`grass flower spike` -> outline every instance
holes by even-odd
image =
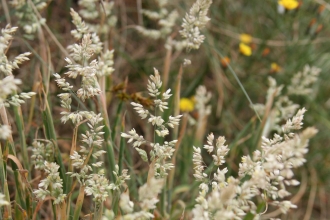
[[[162,117],[157,115],[158,110],[163,113],[163,110],[168,108],[168,104],[167,100],[172,96],[170,88],[165,92],[161,94],[160,90],[162,86],[162,82],[158,70],[154,68],[154,75],[151,75],[147,85],[148,93],[152,97],[154,105],[154,114],[153,114],[142,106],[141,104],[133,102],[131,103],[135,110],[143,120],[148,118],[148,122],[154,127],[155,135],[162,138],[163,138],[170,134],[168,128],[172,128],[179,125],[179,122],[182,115],[175,116],[171,116],[167,119],[163,119]],[[122,133],[121,136],[128,139],[128,143],[133,142],[133,147],[137,150],[141,157],[145,162],[149,162],[146,152],[139,147],[143,144],[150,144],[152,149],[150,152],[150,159],[151,163],[155,163],[156,170],[151,172],[155,172],[155,177],[163,177],[167,175],[167,171],[173,168],[173,164],[165,162],[171,157],[174,152],[173,148],[178,140],[174,140],[169,142],[165,141],[162,143],[148,142],[150,141],[145,140],[143,136],[137,134],[134,128],[127,133]]]
[[[17,94],[19,86],[23,83],[20,79],[16,79],[13,75],[13,70],[20,69],[18,65],[30,59],[27,57],[32,53],[26,52],[15,57],[11,60],[8,60],[6,54],[13,39],[13,36],[17,29],[17,27],[11,27],[10,25],[6,25],[6,27],[1,30],[0,43],[0,104],[0,108],[2,112],[2,120],[4,120],[3,116],[4,116],[5,107],[14,106],[20,106],[23,102],[24,104],[26,99],[29,99],[37,93],[31,92]],[[11,128],[8,124],[2,124],[0,121],[0,139],[5,140],[10,138],[12,133]]]
[[[59,167],[56,163],[49,163],[45,160],[44,167],[45,171],[47,174],[47,178],[43,179],[38,186],[39,188],[40,189],[34,191],[34,193],[38,199],[44,200],[47,196],[51,196],[51,197],[55,198],[54,203],[54,204],[58,204],[62,202],[63,202],[66,197],[66,196],[63,192],[63,182],[59,175],[58,171]]]
[[[0,61],[1,59],[0,66],[0,72],[5,74],[7,76],[12,75],[12,71],[19,68],[18,64],[24,63],[22,62],[29,60],[28,56],[32,54],[29,52],[24,53],[17,56],[11,61],[9,61],[5,53],[7,51],[10,44],[13,39],[13,35],[16,31],[18,27],[12,27],[8,25],[3,29],[1,30],[0,45]]]
[[[102,1],[101,6],[100,3],[96,1],[84,0],[79,0],[78,4],[81,8],[79,11],[79,13],[84,20],[89,22],[84,22],[90,31],[94,33],[98,33],[102,35],[109,35],[110,32],[112,28],[114,28],[117,22],[117,18],[114,14],[114,2],[112,1]],[[95,21],[98,21],[102,19],[104,19],[104,23],[102,24],[95,23]]]
[[[299,72],[292,77],[291,81],[291,85],[288,86],[288,93],[294,95],[312,95],[313,91],[312,87],[318,79],[318,77],[321,71],[322,70],[316,67],[311,67],[308,65],[306,65],[303,70],[304,71]]]
[[[136,30],[145,37],[147,37],[153,39],[159,39],[161,38],[166,39],[171,34],[173,30],[172,30],[178,17],[179,16],[177,11],[175,10],[170,11],[165,7],[168,5],[168,1],[157,0],[156,2],[158,7],[158,11],[154,11],[143,9],[142,10],[142,14],[152,21],[156,21],[158,26],[159,26],[159,29],[148,29],[143,26],[136,26]]]
[[[182,26],[182,30],[180,32],[181,36],[185,39],[187,40],[187,49],[198,49],[203,42],[205,38],[205,36],[200,33],[200,30],[205,27],[210,18],[207,17],[207,13],[210,6],[212,2],[211,0],[197,0],[193,5],[183,20]]]
[[[50,2],[52,0],[30,0],[32,1],[24,0],[10,0],[12,1],[8,1],[15,10],[14,13],[19,19],[19,23],[18,21],[19,26],[23,28],[25,32],[25,37],[29,39],[34,39],[35,35],[42,25],[46,23],[46,19],[44,18],[39,18],[35,11],[36,9],[38,13],[45,9]]]
[[[264,202],[277,207],[285,214],[289,209],[298,207],[287,200],[282,200],[291,194],[287,190],[287,186],[294,186],[299,184],[298,180],[293,179],[293,173],[292,169],[303,165],[306,161],[304,157],[308,150],[307,148],[309,140],[317,133],[316,129],[312,127],[306,129],[299,134],[290,133],[291,131],[301,129],[303,115],[306,110],[302,109],[282,127],[284,132],[291,134],[282,136],[275,134],[273,139],[263,138],[261,150],[255,150],[252,156],[242,156],[242,162],[239,164],[238,179],[231,176],[226,179],[227,167],[221,170],[219,166],[225,163],[225,157],[229,151],[228,147],[224,145],[225,140],[224,137],[219,137],[214,146],[214,135],[210,134],[207,139],[207,145],[203,146],[212,156],[217,169],[212,180],[208,175],[202,171],[206,168],[201,155],[201,148],[194,147],[194,153],[193,160],[195,172],[194,176],[197,181],[201,182],[199,186],[200,191],[196,201],[197,203],[193,211],[194,219],[241,219],[249,213],[260,219],[261,214],[257,213],[257,209],[258,205],[253,202],[252,198],[260,196]],[[213,187],[210,192],[209,185]]]
[[[5,200],[5,196],[1,193],[0,194],[0,207],[3,206],[9,205],[9,202]]]

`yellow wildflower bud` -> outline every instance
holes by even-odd
[[[273,62],[272,64],[271,62],[271,73],[275,73],[280,71],[281,69],[281,68],[277,63]]]
[[[246,56],[251,56],[252,52],[252,48],[249,46],[243,43],[240,43],[239,45],[239,49],[242,54]]]
[[[252,36],[247,34],[241,34],[240,37],[240,41],[243,43],[247,44],[251,43],[252,39]]]
[[[290,10],[296,9],[299,5],[299,2],[296,0],[279,0],[278,3],[278,4],[283,6],[285,9]]]
[[[194,110],[194,104],[193,100],[186,98],[181,98],[180,100],[179,107],[180,105],[180,110],[183,112],[190,112]]]

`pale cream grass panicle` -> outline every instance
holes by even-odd
[[[268,79],[269,84],[269,88],[267,92],[267,103],[271,101],[274,102],[273,107],[270,112],[267,119],[266,123],[264,127],[262,135],[267,137],[271,131],[275,131],[278,133],[282,133],[283,131],[280,123],[284,120],[293,116],[299,107],[299,105],[291,101],[287,95],[281,93],[284,87],[283,85],[278,86],[276,80],[270,77]],[[264,104],[255,104],[254,107],[261,116],[264,115],[266,109]]]
[[[158,195],[161,191],[163,187],[164,181],[164,179],[159,179],[151,178],[149,183],[145,183],[144,185],[139,188],[139,204],[142,210],[146,211],[148,210],[155,209],[158,202]]]
[[[86,195],[93,195],[93,201],[94,201],[98,204],[99,204],[105,201],[109,195],[109,191],[111,188],[108,180],[104,175],[96,174],[90,174],[88,179],[86,181],[86,186],[85,191]]]
[[[8,60],[5,52],[8,48],[10,43],[13,39],[13,35],[18,28],[13,28],[8,25],[1,31],[0,42],[0,72],[7,76],[0,80],[0,106],[4,106],[8,107],[11,105],[15,106],[19,106],[23,103],[25,103],[25,100],[30,98],[37,93],[31,92],[16,94],[18,89],[18,85],[21,84],[21,80],[17,79],[16,80],[12,74],[12,71],[19,68],[18,64],[20,64],[25,61],[29,60],[28,56],[32,53],[27,52],[17,56],[11,61]],[[12,96],[8,98],[12,94]]]
[[[120,191],[121,187],[124,187],[125,185],[125,181],[130,180],[130,175],[128,175],[128,171],[127,169],[123,169],[121,175],[119,173],[119,167],[117,164],[115,168],[117,170],[113,171],[114,174],[116,178],[116,182],[115,183],[111,183],[110,185],[110,189],[112,190],[116,190]]]
[[[56,79],[55,81],[56,81],[58,88],[59,86],[62,90],[67,91],[72,91],[70,90],[74,87],[71,85],[64,79],[66,78],[62,78],[58,73],[55,73],[53,74]],[[62,97],[60,96],[59,96],[60,98]]]
[[[178,19],[179,15],[177,11],[173,10],[169,12],[167,8],[166,7],[168,3],[168,1],[159,1],[161,0],[157,1],[158,5],[158,9],[157,11],[153,11],[144,9],[141,10],[142,14],[147,17],[147,18],[156,22],[159,28],[157,29],[148,29],[142,26],[137,26],[135,27],[138,32],[145,37],[150,38],[156,40],[161,38],[165,39],[170,37],[169,36],[173,31],[177,18]]]
[[[72,160],[72,166],[73,166],[79,169],[82,169],[84,165],[84,161],[86,157],[85,156],[81,156],[77,151],[74,151],[73,154],[70,155],[70,159]]]
[[[66,110],[71,111],[71,104],[72,102],[71,93],[62,93],[57,96],[61,99],[61,107],[65,108]]]
[[[229,151],[228,145],[224,145],[225,141],[226,141],[224,137],[221,137],[221,136],[217,138],[215,146],[214,145],[214,137],[213,133],[212,133],[208,135],[207,140],[208,145],[204,145],[204,149],[206,149],[207,150],[209,154],[211,154],[215,165],[219,166],[226,162],[224,158],[227,154]],[[215,149],[215,152],[212,151]]]
[[[92,117],[88,118],[87,125],[89,128],[90,129],[86,131],[85,134],[81,134],[81,141],[87,145],[89,147],[94,147],[101,148],[104,141],[103,134],[104,134],[103,129],[104,125],[100,125],[103,120],[103,119],[101,116],[101,114],[95,114],[93,111]]]
[[[167,124],[168,127],[174,128],[174,126],[178,126],[180,121],[180,119],[182,116],[183,115],[179,115],[174,117],[173,116],[169,116],[169,120]]]
[[[35,11],[35,8],[39,13],[44,10],[51,0],[31,0],[31,2],[30,2],[26,0],[12,0],[8,2],[10,3],[10,5],[15,9],[14,12],[15,15],[18,19],[18,25],[25,31],[25,35],[24,36],[29,39],[34,39],[35,35],[42,25],[46,23],[46,19],[44,18],[39,18]]]
[[[132,129],[127,133],[121,133],[121,137],[130,139],[128,140],[128,144],[129,143],[133,142],[133,147],[139,147],[143,144],[147,142],[146,141],[143,136],[139,136],[136,132],[134,128]]]
[[[6,202],[5,196],[5,194],[4,196],[1,192],[0,195],[0,207],[3,206],[5,206],[10,204],[7,200]]]
[[[161,35],[160,31],[156,30],[150,30],[143,28],[145,27],[139,26],[137,26],[135,27],[138,32],[144,36],[147,37],[147,36],[152,39],[156,40],[160,38],[161,36]]]
[[[89,28],[82,19],[77,12],[76,12],[71,7],[71,11],[70,13],[73,19],[72,22],[76,25],[76,29],[71,31],[71,34],[78,40],[82,40],[82,44],[81,42],[82,47],[80,48],[78,44],[68,45],[68,50],[72,53],[69,55],[73,56],[76,61],[82,61],[82,59],[89,59],[91,55],[95,54],[99,54],[102,50],[103,49],[103,45],[99,37],[96,33],[96,32],[91,31]],[[80,50],[83,51],[87,51],[87,53],[80,55],[79,52]],[[90,52],[90,56],[88,55]]]
[[[210,133],[207,137],[207,145],[204,145],[204,150],[205,148],[208,152],[209,153],[213,152],[214,147],[213,145],[214,137],[213,133]]]
[[[147,119],[147,123],[149,123],[154,127],[154,131],[157,136],[162,137],[168,136],[170,133],[168,128],[172,128],[179,125],[179,122],[182,115],[173,116],[169,116],[168,120],[157,115],[158,110],[161,111],[168,108],[168,100],[172,94],[170,89],[169,89],[161,95],[161,91],[162,83],[160,75],[157,69],[154,68],[154,75],[151,75],[148,81],[147,85],[148,93],[153,100],[154,104],[154,111],[156,114],[152,114],[139,103],[132,102],[134,109],[139,115],[143,119]],[[174,166],[173,164],[167,162],[172,156],[175,150],[175,144],[178,140],[174,140],[169,142],[165,141],[164,143],[155,143],[145,140],[143,136],[138,135],[134,128],[127,133],[121,133],[121,137],[128,139],[128,143],[133,143],[133,147],[137,150],[143,161],[148,162],[153,161],[155,164],[155,168],[156,172],[154,174],[156,178],[161,178],[168,175],[168,170],[171,170]],[[145,150],[138,148],[143,144],[149,144],[152,148],[149,153],[150,155],[150,161]]]
[[[275,201],[271,203],[274,207],[275,206],[279,207],[282,213],[285,214],[291,209],[293,208],[297,208],[297,205],[292,204],[292,202],[287,200],[285,201]]]
[[[81,141],[86,146],[80,146],[79,152],[75,151],[70,156],[72,166],[76,168],[74,172],[67,172],[71,177],[75,177],[81,185],[85,185],[85,193],[88,195],[93,195],[93,200],[98,203],[104,202],[109,195],[108,190],[112,189],[111,185],[107,179],[104,175],[104,171],[102,168],[97,174],[93,173],[93,168],[99,168],[103,166],[103,161],[98,161],[99,159],[106,151],[102,150],[102,145],[104,141],[103,133],[103,127],[104,127],[102,123],[103,119],[100,114],[96,114],[93,112],[81,111],[80,116],[88,120],[86,122],[88,129],[85,133],[81,134]],[[87,155],[91,154],[94,159],[95,157],[95,162],[90,165],[86,164],[86,160],[91,158]],[[127,176],[125,171],[123,171],[123,174],[126,179],[130,178]]]
[[[48,196],[55,197],[54,204],[59,204],[65,200],[67,194],[63,194],[63,183],[62,179],[61,179],[58,171],[59,167],[60,166],[53,162],[51,163],[45,161],[44,164],[45,165],[44,169],[47,174],[47,177],[40,182],[38,186],[38,189],[33,192],[36,196],[38,199],[43,200]]]
[[[120,199],[120,207],[127,213],[121,217],[125,220],[144,219],[150,219],[154,218],[154,214],[152,214],[149,210],[155,209],[156,205],[159,201],[158,196],[161,191],[163,187],[164,181],[164,179],[155,179],[154,177],[150,179],[150,182],[146,183],[142,186],[139,189],[139,202],[135,205],[139,205],[139,206],[141,210],[136,212],[133,212],[134,202],[130,201],[128,193],[122,193]]]
[[[105,210],[101,219],[102,220],[115,220],[115,215],[113,211],[108,209],[105,209]]]
[[[88,34],[84,34],[81,39],[81,44],[75,44],[68,46],[68,49],[70,52],[71,57],[77,62],[80,62],[81,65],[85,65],[84,61],[85,62],[91,58],[94,54],[95,53],[99,52],[102,48],[102,45],[95,44],[92,40],[93,34],[92,34],[86,33]],[[71,61],[67,59],[66,60],[70,66],[72,63],[72,61]]]
[[[7,140],[12,134],[11,127],[8,125],[0,125],[0,139],[5,140]]]
[[[34,140],[32,144],[32,154],[31,159],[35,167],[35,169],[42,170],[46,169],[45,168],[45,161],[52,161],[54,157],[54,145],[51,141],[45,140],[40,141]]]
[[[5,52],[9,46],[10,41],[13,40],[13,35],[16,31],[19,28],[15,27],[11,27],[8,23],[5,28],[1,30],[0,43],[0,53],[3,57],[5,54]]]
[[[193,160],[195,172],[194,176],[196,180],[201,182],[199,195],[196,199],[197,203],[192,211],[193,215],[193,219],[217,219],[221,216],[222,219],[242,219],[247,213],[251,212],[258,219],[262,215],[256,213],[258,204],[255,204],[253,198],[260,197],[270,205],[278,206],[284,215],[289,209],[298,207],[287,200],[282,200],[292,194],[287,190],[287,186],[297,186],[300,182],[294,179],[294,174],[293,169],[303,165],[307,160],[303,157],[308,151],[308,142],[318,131],[314,128],[308,128],[304,130],[299,134],[295,134],[291,132],[301,128],[303,116],[305,109],[303,108],[294,116],[283,126],[290,135],[286,133],[282,136],[275,134],[273,139],[263,138],[261,150],[257,150],[253,153],[252,157],[248,155],[242,157],[242,161],[239,165],[238,178],[230,177],[226,178],[227,168],[221,170],[218,168],[213,179],[208,178],[208,175],[202,172],[205,168],[201,154],[201,148],[194,147],[194,151]],[[216,148],[216,155],[225,156],[228,152],[228,148],[224,145],[225,139],[221,137],[217,139]],[[211,150],[214,143],[214,137],[211,133],[207,139],[207,145],[204,146],[212,156],[215,156]],[[219,166],[225,161],[223,156],[219,159],[215,160],[215,165]],[[208,193],[209,189],[208,184],[212,185],[212,191]],[[250,179],[243,179],[248,175]]]
[[[282,129],[284,133],[288,133],[294,130],[298,130],[302,128],[303,122],[302,123],[304,115],[304,114],[307,110],[305,108],[301,108],[297,113],[292,119],[287,120],[286,124],[282,127]]]
[[[191,60],[188,59],[184,59],[184,61],[183,65],[186,66],[191,65]]]
[[[206,129],[208,116],[211,114],[211,106],[209,102],[210,102],[212,95],[211,93],[207,91],[205,86],[201,85],[197,88],[197,89],[195,93],[194,100],[195,101],[194,106],[198,113],[197,126],[196,133],[195,131],[195,136],[196,140],[203,141],[205,135],[205,131]],[[192,122],[195,123],[194,119],[190,116]]]
[[[165,102],[159,99],[155,100],[154,99],[154,103],[156,107],[158,107],[161,112],[165,111],[164,110],[164,109],[168,109],[168,105],[167,107],[168,104],[165,100]],[[164,93],[163,96],[163,100],[168,99],[166,96],[168,95]]]
[[[34,92],[30,92],[26,93],[21,93],[17,95],[12,95],[9,99],[8,98],[4,104],[7,107],[9,107],[9,105],[15,106],[19,106],[24,103],[25,103],[25,99],[29,99],[37,93]]]
[[[229,150],[228,145],[224,145],[225,141],[226,141],[224,137],[219,137],[216,141],[216,145],[215,152],[212,156],[215,165],[219,166],[225,163],[225,161],[224,157],[228,154]]]
[[[204,145],[204,147],[212,157],[215,165],[219,166],[226,162],[225,161],[224,157],[228,154],[229,150],[228,145],[224,145],[224,144],[226,140],[224,137],[219,137],[217,138],[215,146],[214,145],[213,140],[214,142],[214,136],[211,132],[207,138],[207,145]],[[196,149],[195,152],[197,153]],[[215,152],[212,151],[214,150]],[[200,150],[199,151],[200,153]],[[194,159],[193,160],[194,162]]]
[[[83,120],[83,115],[82,117],[81,112],[70,112],[62,111],[60,114],[62,115],[61,120],[61,121],[64,125],[67,121],[72,120],[70,121],[74,124],[77,124]]]
[[[23,82],[19,79],[15,79],[13,75],[12,76],[12,71],[19,68],[18,64],[20,64],[25,61],[29,60],[28,56],[32,53],[27,52],[19,55],[15,57],[12,61],[9,61],[5,53],[8,49],[10,43],[13,39],[13,35],[17,29],[16,27],[12,27],[8,25],[3,29],[1,30],[0,43],[0,70],[1,76],[5,76],[4,78],[0,77],[0,108],[7,107],[11,105],[15,106],[19,106],[23,103],[25,103],[25,100],[30,98],[37,93],[31,92],[17,94],[18,86]],[[10,125],[4,125],[0,124],[0,139],[6,140],[6,139],[10,138],[12,133]]]
[[[154,75],[151,75],[149,80],[148,81],[147,88],[149,92],[149,95],[156,98],[160,93],[160,91],[159,91],[162,85],[161,77],[160,76],[159,72],[155,67],[154,70]]]
[[[190,10],[186,15],[183,21],[182,25],[182,29],[180,33],[183,38],[187,40],[187,49],[198,49],[203,42],[205,38],[205,36],[200,33],[200,30],[205,27],[207,23],[210,19],[211,18],[207,17],[208,10],[212,2],[212,0],[197,0],[193,5]]]
[[[14,76],[10,75],[2,79],[0,79],[0,105],[3,105],[9,95],[17,91],[18,87],[21,83],[21,80],[19,79],[15,79]]]
[[[98,33],[106,35],[110,35],[109,34],[112,28],[114,28],[117,22],[117,18],[114,14],[114,2],[112,1],[104,1],[100,2],[99,0],[79,0],[78,4],[79,4],[80,8],[79,13],[84,20],[85,20],[85,24],[88,28],[90,32]],[[100,23],[95,23],[95,20],[102,20],[104,15],[104,24],[102,25],[98,24]]]
[[[95,76],[86,76],[88,77],[83,76],[82,79],[81,88],[77,90],[77,96],[83,101],[85,101],[87,99],[98,95],[101,94],[101,90],[97,80]]]
[[[5,53],[9,46],[9,44],[13,39],[13,35],[16,31],[18,27],[12,27],[8,24],[5,28],[1,30],[0,43],[0,73],[4,73],[7,76],[12,75],[12,70],[20,68],[17,66],[25,61],[29,60],[28,56],[32,54],[30,52],[26,52],[17,56],[11,61],[9,61]]]
[[[196,179],[198,181],[203,181],[207,176],[207,174],[203,172],[205,168],[204,162],[202,158],[201,152],[201,148],[197,147],[194,146],[193,149],[194,150],[193,155],[193,161],[195,173],[193,175]]]
[[[308,96],[313,95],[314,89],[312,88],[316,81],[318,80],[321,69],[318,68],[313,66],[311,67],[308,65],[306,65],[303,70],[304,71],[299,72],[293,76],[291,80],[291,84],[288,87],[288,94],[293,95],[297,95]]]
[[[91,32],[77,12],[76,12],[71,7],[71,13],[70,13],[73,19],[72,22],[76,25],[76,29],[71,31],[71,33],[76,39],[77,40],[82,40],[82,48],[86,50],[87,49],[93,54],[94,53],[98,54],[102,51],[103,45],[99,37],[95,32]],[[82,61],[78,58],[82,56],[75,52],[81,50],[78,44],[68,45],[68,50],[72,53],[69,55],[73,56],[76,61]],[[86,55],[86,54],[81,57],[88,59]],[[87,42],[89,47],[87,48],[86,47]]]
[[[134,211],[134,202],[130,201],[129,193],[127,192],[125,192],[121,194],[120,197],[119,205],[122,210],[123,210],[124,214],[131,213]]]
[[[165,122],[162,118],[161,116],[155,116],[151,114],[150,115],[150,119],[149,117],[148,122],[155,126],[156,124],[156,126],[160,126],[163,125],[164,121]]]
[[[113,60],[106,62],[102,61],[101,70],[97,60],[88,61],[95,53],[98,54],[102,49],[102,44],[99,38],[95,33],[89,34],[88,29],[85,25],[78,13],[71,9],[71,14],[73,18],[73,23],[76,25],[77,29],[72,33],[76,38],[81,39],[81,44],[77,44],[69,45],[68,49],[73,60],[69,58],[64,58],[67,63],[66,67],[70,70],[64,74],[71,78],[75,78],[81,75],[81,86],[76,92],[78,97],[83,101],[89,98],[99,95],[101,91],[99,84],[98,85],[97,75],[104,75],[111,74],[113,70],[112,66],[113,64]],[[54,74],[57,83],[59,87],[66,91],[70,91],[73,87],[57,74]],[[68,99],[62,99],[63,105],[66,109],[70,111],[69,107],[72,102]],[[113,58],[112,52],[107,52],[98,60],[102,60],[104,58]],[[70,112],[64,112],[64,122],[68,120]],[[75,117],[72,114],[71,117]]]
[[[148,110],[144,109],[144,108],[141,104],[133,102],[131,102],[131,105],[134,106],[134,110],[138,113],[141,118],[142,119],[143,119],[147,118],[149,114],[150,114]]]
[[[115,69],[113,68],[114,64],[114,50],[106,50],[103,54],[102,52],[98,59],[98,69],[97,73],[96,73],[98,77],[107,76],[111,75],[114,71]]]
[[[76,11],[73,11],[75,10],[71,8],[70,10],[71,10],[70,14],[71,14],[73,21],[72,19],[73,24],[77,27],[75,28],[77,29],[71,30],[71,33],[77,40],[81,40],[84,34],[90,33],[89,32],[89,30],[85,23]]]
[[[163,127],[164,128],[159,129],[161,130],[156,130],[156,134],[160,137],[164,137],[168,135],[169,135],[169,130],[168,129]]]
[[[170,49],[174,48],[178,51],[182,51],[183,49],[188,48],[188,40],[175,40],[170,37],[167,38],[167,39],[164,47],[168,50],[172,50]],[[190,60],[185,60],[184,63],[184,67],[185,65],[189,65],[191,64]]]
[[[79,14],[86,20],[91,20],[95,19],[99,17],[99,14],[96,3],[100,2],[97,0],[79,0],[79,2],[78,3],[81,9],[79,10]],[[104,3],[106,3],[105,1]]]
[[[77,124],[81,122],[84,119],[90,120],[92,118],[96,115],[93,111],[82,111],[70,112],[62,111],[60,114],[62,115],[61,120],[62,123],[66,123],[69,120],[71,120],[73,124]]]
[[[276,80],[272,77],[268,77],[269,89],[268,87],[267,94],[267,99],[268,101],[271,97],[275,96],[276,97],[281,95],[281,92],[284,87],[284,85],[279,85],[278,87]]]
[[[74,172],[67,172],[66,174],[70,175],[71,178],[75,177],[80,184],[82,185],[86,185],[86,181],[90,178],[90,174],[89,173],[93,171],[92,166],[88,165],[84,165],[84,163],[87,157],[85,156],[87,155],[81,155],[76,151],[74,151],[74,153],[70,155],[70,159],[72,160],[72,166],[76,168],[78,170]]]

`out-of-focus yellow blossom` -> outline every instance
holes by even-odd
[[[272,64],[271,62],[271,72],[274,73],[278,72],[282,69],[281,68],[277,63],[273,62]]]
[[[180,101],[179,106],[181,111],[184,112],[190,112],[194,110],[194,101],[192,99],[186,98],[181,98]]]
[[[252,52],[252,48],[249,46],[243,43],[240,43],[239,45],[239,49],[242,54],[246,56],[251,56]]]
[[[299,5],[299,2],[296,0],[279,0],[278,3],[278,4],[283,6],[285,9],[290,10],[296,9]]]
[[[248,44],[252,42],[252,36],[244,33],[240,35],[240,41],[243,43]]]

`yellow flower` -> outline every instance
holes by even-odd
[[[180,110],[184,112],[190,112],[194,110],[194,101],[191,99],[185,98],[181,98],[180,100],[179,107],[180,105]]]
[[[278,4],[283,6],[285,9],[290,10],[296,9],[299,5],[299,2],[296,0],[279,0],[278,3]]]
[[[239,45],[239,49],[242,54],[246,56],[251,56],[252,52],[252,48],[249,46],[243,43],[240,43]]]
[[[278,72],[282,69],[281,68],[277,63],[273,62],[272,64],[271,62],[271,72],[274,73]]]
[[[244,33],[240,35],[240,41],[243,43],[247,44],[251,43],[252,39],[252,36]]]

